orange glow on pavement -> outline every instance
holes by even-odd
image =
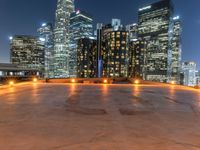
[[[104,84],[103,87],[103,96],[107,96],[108,94],[108,87],[109,85],[108,84]]]

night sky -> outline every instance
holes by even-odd
[[[37,35],[37,28],[44,22],[54,22],[56,5],[56,0],[0,0],[0,62],[9,62],[9,41],[8,37],[16,34],[20,34]],[[128,24],[137,22],[137,12],[138,8],[144,5],[157,1],[158,0],[76,0],[76,9],[85,10],[93,16],[95,23],[97,22],[110,23],[111,18],[117,18],[121,19],[123,24]],[[183,61],[187,61],[192,60],[197,62],[199,68],[200,62],[199,58],[200,54],[200,10],[199,8],[200,4],[200,0],[173,0],[175,7],[175,14],[181,16],[183,23],[183,33],[182,37],[183,49]]]

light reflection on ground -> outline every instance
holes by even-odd
[[[150,85],[114,85],[104,84],[100,85],[80,84],[52,84],[30,83],[26,84],[17,85],[0,89],[0,147],[5,150],[9,149],[20,150],[24,149],[51,150],[57,149],[62,150],[131,150],[189,150],[187,149],[195,150],[200,149],[200,94],[199,90],[175,85]]]

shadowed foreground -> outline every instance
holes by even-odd
[[[29,83],[5,88],[0,88],[0,146],[2,150],[200,150],[200,91],[180,86],[166,85],[141,85],[137,86],[131,85],[99,85],[55,84],[41,84],[43,83],[33,84]]]

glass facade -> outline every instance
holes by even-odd
[[[96,66],[98,66],[96,69],[96,77],[100,78],[101,77],[102,77],[103,68],[102,57],[102,46],[103,48],[102,41],[103,43],[102,38],[103,38],[102,35],[103,30],[101,29],[103,29],[103,25],[102,23],[98,23],[96,27],[98,29],[96,30],[97,36],[96,34],[97,40],[97,59]]]
[[[45,78],[52,78],[54,77],[53,72],[53,45],[54,47],[53,42],[54,44],[53,39],[53,27],[51,23],[45,23],[38,29],[38,33],[41,40],[44,43],[45,47]]]
[[[70,15],[73,11],[74,13],[74,0],[58,0],[57,4],[56,17],[55,21],[54,38],[54,55],[53,53],[54,61],[53,59],[54,67],[54,78],[65,78],[69,77],[69,69],[70,51],[70,45],[69,47],[70,41]]]
[[[78,40],[77,57],[77,77],[82,78],[94,78],[96,77],[97,59],[97,47],[96,40],[92,38],[82,38]]]
[[[197,72],[196,67],[196,63],[194,62],[184,62],[182,65],[183,81],[183,85],[188,86],[196,86],[196,70]]]
[[[77,54],[78,40],[82,38],[88,38],[92,36],[93,34],[93,21],[92,17],[85,12],[79,10],[71,14],[70,21],[70,50],[69,57],[70,55],[69,66],[69,76],[72,77],[77,77]]]
[[[146,47],[145,62],[145,79],[155,81],[168,82],[171,75],[172,52],[171,43],[172,35],[170,31],[173,30],[172,15],[173,17],[173,8],[172,4],[170,0],[164,0],[139,9],[138,35],[139,40],[140,39],[144,39],[147,43]]]
[[[119,20],[115,19],[114,18],[111,25],[107,25],[103,27],[102,32],[102,53],[101,51],[103,66],[103,77],[115,77],[113,78],[120,77],[127,77],[128,75],[128,60],[129,44],[128,46],[129,38],[129,34],[123,26],[121,25]]]
[[[196,74],[196,86],[200,86],[200,71],[197,71]]]
[[[180,19],[179,16],[177,16],[173,18],[173,34],[171,46],[172,48],[172,55],[171,70],[172,70],[171,75],[171,79],[169,80],[174,81],[175,81],[179,84],[180,83],[180,79],[181,63],[182,47],[181,42],[182,42],[181,38],[182,28],[182,24]]]
[[[22,36],[18,35],[16,36],[14,36],[12,40],[10,45],[11,47],[11,63],[16,65],[21,68],[28,69],[33,69],[41,71],[39,72],[44,72],[44,55],[45,47],[42,42],[39,38],[31,36],[27,36],[23,35]]]
[[[129,44],[129,68],[128,73],[130,78],[134,78],[143,79],[145,78],[145,58],[146,42],[144,40],[140,40],[134,39],[136,40],[131,40]]]
[[[129,40],[132,41],[137,39],[138,38],[137,33],[138,35],[138,24],[134,23],[134,24],[127,25],[126,28],[126,29],[129,33]]]

